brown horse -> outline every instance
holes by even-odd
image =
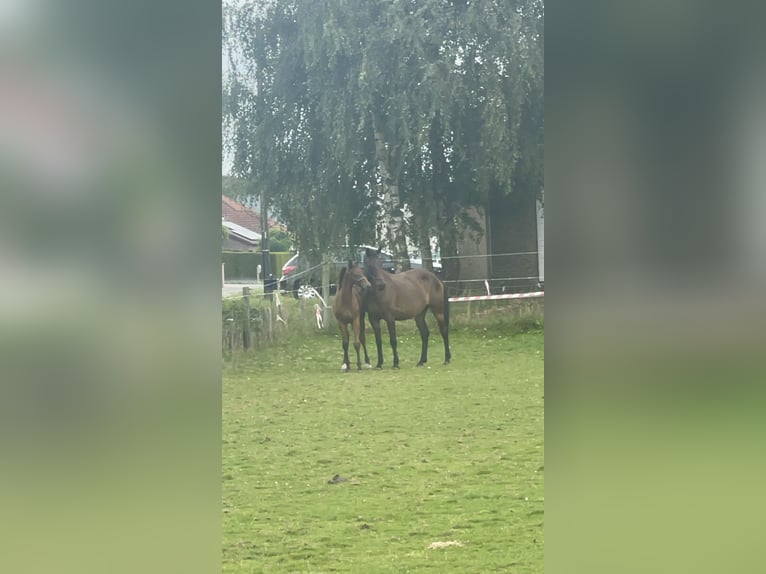
[[[449,344],[449,303],[445,286],[432,272],[424,269],[415,269],[396,274],[392,274],[382,269],[378,255],[380,250],[375,251],[367,249],[365,253],[365,273],[373,286],[364,297],[365,308],[375,335],[378,357],[376,368],[381,368],[383,360],[380,327],[380,318],[384,319],[387,323],[393,355],[393,368],[399,368],[399,359],[397,348],[395,321],[414,318],[421,336],[421,356],[417,365],[421,366],[427,362],[427,356],[429,332],[425,318],[426,313],[430,309],[437,321],[440,332],[444,342],[445,356],[444,364],[448,364],[451,359]]]
[[[370,362],[366,348],[364,330],[364,312],[362,306],[362,302],[364,291],[371,286],[360,265],[349,261],[348,268],[344,267],[339,272],[337,293],[333,305],[333,312],[337,320],[341,332],[344,355],[341,371],[346,371],[350,369],[350,364],[348,352],[349,342],[348,324],[352,325],[354,336],[354,346],[356,353],[358,369],[361,369],[360,354],[360,343],[364,350],[365,364],[369,366]]]

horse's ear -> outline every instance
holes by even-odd
[[[354,264],[352,260],[348,260],[348,267],[349,269],[355,266],[354,265]]]

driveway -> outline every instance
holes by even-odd
[[[263,292],[263,287],[262,282],[254,282],[225,283],[222,288],[222,298],[227,298],[237,296],[241,296],[243,292],[243,287],[251,287],[251,294],[259,294]]]

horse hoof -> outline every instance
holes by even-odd
[[[424,366],[425,362],[418,362],[416,366],[419,367],[420,367]]]
[[[346,372],[348,370],[348,366],[344,363],[343,365],[342,363],[341,370],[342,372]]]
[[[372,369],[372,365],[370,363],[366,363],[364,366],[365,369]]]

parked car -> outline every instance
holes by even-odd
[[[290,293],[296,298],[310,296],[309,286],[319,290],[321,286],[321,265],[312,266],[307,258],[298,252],[284,264],[279,281],[279,288],[281,292]],[[331,294],[335,293],[337,277],[341,268],[348,264],[348,260],[363,261],[366,248],[376,249],[368,246],[341,247],[330,272]],[[396,272],[396,267],[393,257],[390,253],[381,252],[381,261],[383,268],[392,273]]]

